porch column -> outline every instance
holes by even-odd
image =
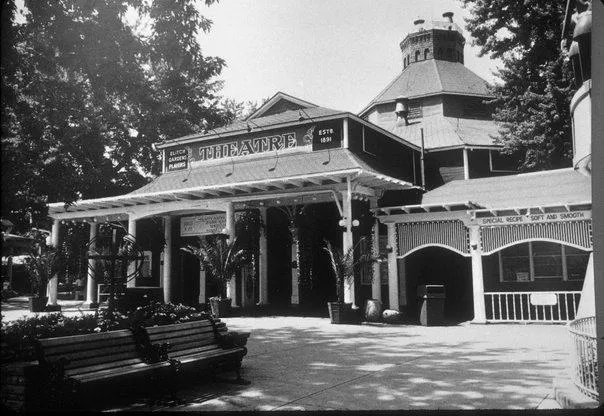
[[[171,271],[172,261],[172,216],[164,216],[164,237],[165,243],[163,265],[163,285],[164,303],[171,303],[173,299],[172,286],[172,275]]]
[[[473,302],[474,316],[473,323],[486,323],[484,295],[483,270],[482,261],[482,248],[480,242],[480,226],[469,226],[470,236],[470,246],[472,265]]]
[[[468,150],[469,149],[465,148],[463,150],[463,158],[464,176],[464,180],[466,180],[470,179],[469,162]]]
[[[60,310],[60,306],[57,304],[58,292],[58,275],[54,275],[49,281],[47,285],[48,305],[52,307],[53,310]],[[60,220],[54,219],[51,232],[51,246],[58,249],[59,247]]]
[[[233,204],[230,200],[227,204],[225,213],[226,219],[226,226],[229,243],[235,238],[235,229],[234,212],[234,208]],[[232,306],[237,306],[236,294],[237,292],[237,283],[236,276],[233,276],[227,285],[227,298],[230,298]]]
[[[268,268],[267,236],[266,225],[267,227],[267,208],[261,206],[260,210],[260,214],[262,222],[265,226],[261,231],[259,241],[259,304],[268,304]]]
[[[206,272],[205,267],[202,261],[200,261],[199,264],[199,290],[198,303],[201,304],[205,304],[206,302]],[[205,239],[205,236],[201,238]]]
[[[395,310],[399,311],[399,300],[397,260],[397,247],[395,223],[387,223],[388,241],[388,272],[389,294],[389,309]]]
[[[343,200],[342,208],[344,213],[345,229],[343,233],[343,254],[345,255],[349,249],[353,246],[352,219],[352,194],[350,178],[347,178],[347,191],[342,192]],[[354,277],[352,282],[344,282],[344,299],[345,303],[351,303],[356,307],[355,300]]]
[[[297,257],[298,249],[298,241],[292,241],[291,248],[291,285],[292,289],[291,294],[291,305],[299,305],[299,264],[297,264],[298,256]],[[293,266],[295,261],[295,267]]]
[[[129,234],[136,239],[136,220],[133,216],[129,216],[128,221],[128,234]],[[131,288],[136,287],[135,276],[133,276],[128,280],[127,281],[127,288]],[[134,270],[130,267],[128,269],[128,274],[133,273]]]
[[[380,263],[374,262],[372,266],[373,270],[372,283],[372,298],[381,301],[382,299],[381,286]],[[372,250],[373,256],[379,256],[379,219],[374,219],[373,229]]]
[[[97,295],[97,285],[95,275],[96,261],[92,259],[89,259],[88,262],[87,278],[86,289],[86,296],[85,307],[90,309],[94,309],[98,308]],[[91,221],[89,224],[90,228],[89,235],[89,241],[91,242],[89,247],[89,251],[93,253],[96,249],[97,244],[96,240],[97,232],[97,223]]]

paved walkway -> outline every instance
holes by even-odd
[[[439,409],[558,409],[558,405],[552,397],[552,379],[566,368],[570,343],[565,326],[527,325],[463,325],[452,327],[386,326],[378,325],[331,325],[328,319],[310,318],[265,317],[261,318],[225,318],[229,329],[252,331],[248,345],[248,355],[244,358],[242,375],[250,384],[244,386],[224,383],[189,382],[179,388],[178,396],[184,402],[177,405],[151,405],[143,399],[106,410],[174,410],[178,411],[297,410]]]
[[[211,383],[199,380],[185,380],[178,388],[179,403],[150,404],[146,397],[130,398],[122,403],[107,404],[106,410],[174,410],[178,411],[297,410],[444,409],[557,409],[559,404],[553,399],[552,379],[568,369],[570,340],[566,327],[561,325],[472,325],[468,323],[445,327],[397,326],[376,324],[350,325],[333,325],[325,318],[277,317],[223,318],[230,330],[251,331],[247,354],[243,362],[242,377],[251,384]],[[2,305],[3,321],[33,314],[26,311],[26,299],[13,299]],[[60,301],[66,314],[91,313],[80,308],[82,301]]]

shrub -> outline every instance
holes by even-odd
[[[68,317],[60,313],[55,313],[24,318],[2,324],[1,332],[2,338],[2,361],[30,361],[36,359],[35,348],[35,341],[38,339],[103,332],[129,328],[133,326],[153,326],[180,323],[206,319],[209,315],[204,312],[199,312],[193,308],[180,304],[165,304],[159,302],[135,309],[131,314],[107,309],[100,310],[93,314],[83,314],[79,316]]]

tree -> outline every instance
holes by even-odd
[[[200,262],[210,271],[210,275],[215,281],[219,290],[219,299],[226,299],[226,289],[228,283],[243,266],[249,264],[250,259],[246,250],[239,249],[237,243],[237,239],[227,240],[226,236],[217,236],[208,241],[198,238],[198,246],[188,244],[180,249],[197,257]]]
[[[572,135],[569,105],[573,92],[571,66],[562,54],[560,48],[561,25],[564,19],[565,2],[549,2],[518,0],[463,0],[464,7],[470,7],[471,17],[466,19],[467,29],[481,49],[480,54],[502,59],[503,67],[496,73],[503,82],[492,87],[495,120],[501,123],[498,140],[504,147],[504,153],[514,154],[519,157],[519,169],[525,171],[561,168],[570,166],[572,159]]]
[[[27,212],[31,213],[35,225],[45,225],[47,203],[108,196],[128,192],[141,186],[160,171],[160,154],[152,149],[152,143],[205,130],[232,120],[234,116],[217,93],[223,84],[217,78],[226,63],[221,58],[204,56],[197,39],[198,34],[209,30],[212,22],[200,15],[194,0],[170,1],[126,0],[60,0],[49,2],[24,0],[24,10],[18,10],[14,0],[2,0],[2,86],[2,217],[11,219],[18,228],[23,228]],[[205,0],[206,7],[216,0]]]

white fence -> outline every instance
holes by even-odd
[[[588,317],[575,320],[569,323],[569,331],[573,340],[574,347],[573,352],[573,365],[571,377],[576,386],[585,394],[593,399],[598,400],[598,370],[597,355],[596,324],[595,317]]]
[[[487,322],[540,322],[565,323],[574,319],[578,308],[581,292],[579,291],[556,291],[554,292],[489,292],[485,293],[485,310]]]

